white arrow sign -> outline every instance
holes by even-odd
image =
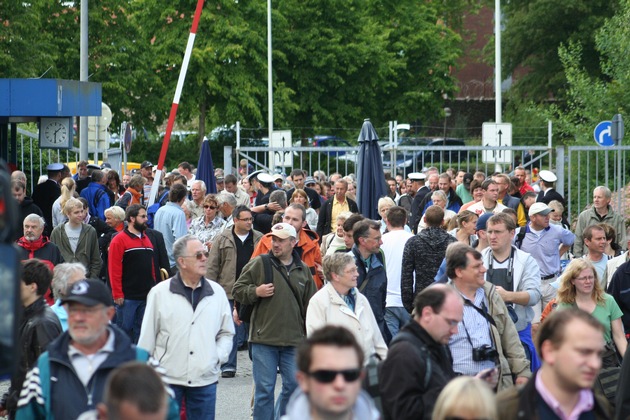
[[[508,164],[512,163],[512,151],[506,149],[512,146],[512,127],[511,123],[502,123],[500,124],[489,122],[487,123],[483,123],[482,130],[482,142],[483,146],[494,147],[499,147],[499,150],[491,150],[483,151],[482,156],[483,163]]]

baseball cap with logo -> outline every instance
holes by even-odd
[[[285,223],[278,223],[272,227],[271,232],[270,230],[270,235],[275,236],[281,239],[291,238],[297,238],[297,234],[295,229],[292,225]]]
[[[532,205],[529,209],[528,215],[531,217],[532,216],[537,214],[546,215],[554,211],[553,209],[547,206],[547,204],[540,202],[539,202],[532,204]]]
[[[102,281],[93,279],[84,279],[75,283],[71,286],[67,296],[60,301],[63,304],[71,302],[76,302],[88,306],[95,306],[101,304],[108,306],[113,306],[113,302],[111,293]]]
[[[141,169],[144,169],[155,166],[149,161],[143,161],[141,164]]]

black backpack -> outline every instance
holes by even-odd
[[[363,388],[372,398],[376,407],[383,417],[383,413],[379,381],[379,376],[384,362],[379,360],[377,356],[373,354],[365,368],[366,375],[363,384]],[[423,386],[425,392],[429,385],[432,373],[432,368],[431,359],[425,344],[413,334],[406,331],[400,331],[390,342],[390,349],[396,342],[406,341],[411,344],[419,360],[424,360],[426,365]]]

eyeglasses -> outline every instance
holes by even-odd
[[[183,256],[181,257],[184,258],[195,258],[198,260],[202,260],[204,257],[208,259],[209,253],[208,251],[198,251],[195,255]]]
[[[595,277],[592,275],[590,276],[577,277],[574,279],[582,282],[583,281],[587,281],[587,280],[591,281],[595,280]]]
[[[205,205],[204,204],[204,209],[208,209],[215,210],[219,208],[215,206]]]
[[[252,222],[253,220],[253,218],[249,217],[251,218],[235,218],[238,220],[246,222]]]
[[[452,327],[458,326],[459,322],[459,321],[447,318],[442,315],[438,313],[437,315],[438,315],[445,321],[446,321],[449,326]]]
[[[349,369],[337,371],[338,370],[319,370],[308,373],[308,375],[315,379],[317,381],[321,383],[331,383],[336,379],[339,374],[341,374],[346,382],[353,382],[359,379],[361,373],[361,369]]]
[[[68,305],[66,309],[69,315],[73,315],[80,314],[84,316],[88,316],[94,314],[103,309],[103,307],[99,305],[91,307],[80,307],[72,306]]]

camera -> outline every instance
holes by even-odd
[[[494,360],[498,357],[498,353],[496,349],[489,345],[483,345],[472,349],[472,355],[473,361],[477,362],[490,360]]]

